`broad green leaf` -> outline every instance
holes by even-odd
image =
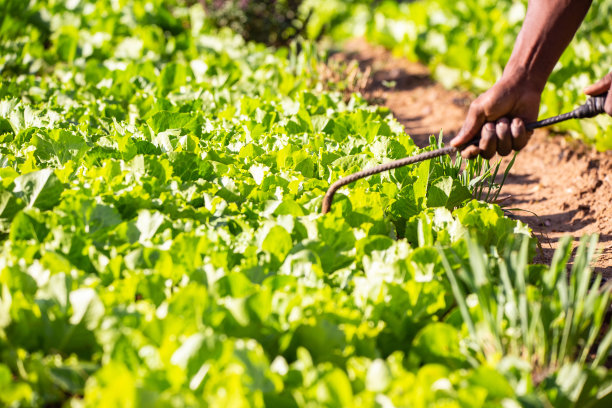
[[[62,60],[67,62],[71,62],[75,59],[77,52],[78,43],[79,35],[78,31],[76,27],[70,26],[64,26],[56,41],[57,56]]]
[[[317,399],[323,403],[332,406],[342,406],[344,407],[353,406],[353,395],[350,383],[344,372],[338,369],[334,369],[333,371],[325,375],[317,388]]]
[[[413,183],[414,195],[416,200],[426,197],[428,184],[429,184],[429,178],[431,162],[430,160],[426,160],[418,165],[417,174],[417,180]]]
[[[83,324],[87,329],[92,330],[98,327],[104,313],[105,308],[102,302],[94,290],[90,288],[80,288],[70,292],[69,299],[72,310],[72,314],[70,318],[70,323],[76,325]]]
[[[43,241],[49,231],[47,227],[41,222],[35,213],[21,211],[15,216],[10,225],[10,231],[9,236],[12,241],[17,242],[22,240],[27,241],[32,240]]]
[[[433,181],[427,194],[427,205],[430,207],[445,207],[449,209],[453,209],[464,201],[470,199],[471,195],[468,189],[464,186],[460,184],[458,180],[454,180],[450,177],[442,177]]]
[[[401,189],[397,196],[396,200],[392,203],[389,209],[390,214],[397,218],[402,218],[407,219],[419,213],[420,207],[418,203],[414,188],[411,184]]]
[[[465,358],[462,354],[459,347],[460,336],[458,331],[453,327],[444,323],[431,323],[421,330],[414,339],[414,349],[419,358],[426,363],[437,363],[452,367],[457,368],[465,364]]]
[[[5,118],[0,117],[0,137],[2,137],[2,141],[4,142],[6,141],[10,141],[14,135],[14,131],[10,122],[10,121]]]
[[[471,383],[485,388],[489,396],[500,399],[505,398],[512,398],[514,394],[514,391],[506,378],[498,371],[492,368],[484,366],[481,366],[471,375],[469,380]]]
[[[24,207],[23,202],[19,199],[11,192],[3,189],[0,193],[0,218],[12,219],[16,213]]]
[[[159,89],[162,95],[166,95],[168,92],[173,90],[181,86],[186,84],[188,74],[188,70],[186,66],[181,63],[173,62],[166,65],[162,70],[158,80]]]
[[[15,185],[13,192],[17,197],[22,199],[28,208],[35,207],[45,210],[52,208],[57,204],[64,189],[64,185],[59,180],[52,169],[44,169],[17,177],[14,181]]]
[[[452,178],[448,177],[442,177],[438,179],[433,181],[427,193],[427,207],[442,207],[446,206],[450,196],[453,184]]]
[[[79,160],[88,148],[88,145],[81,135],[67,131],[53,129],[47,134],[40,132],[33,135],[31,141],[32,145],[36,147],[35,156],[41,161],[51,162],[55,165],[63,165],[70,160]]]
[[[140,233],[139,238],[140,242],[145,242],[151,240],[164,221],[164,217],[161,213],[157,212],[151,212],[146,210],[142,210],[139,214],[135,224],[136,227]]]
[[[270,230],[263,241],[261,248],[275,255],[278,260],[282,262],[293,246],[291,235],[287,231],[286,229],[280,226],[273,226]]]
[[[199,117],[188,113],[180,113],[165,111],[161,111],[154,114],[147,122],[151,128],[156,134],[171,129],[186,129],[192,132],[196,135],[201,135],[201,129],[202,123]]]

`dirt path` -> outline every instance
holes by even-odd
[[[530,226],[541,243],[542,249],[536,258],[536,262],[549,263],[559,238],[565,235],[571,235],[578,238],[585,234],[600,233],[600,256],[594,267],[607,278],[612,278],[612,152],[600,153],[577,142],[569,142],[560,136],[550,137],[544,129],[535,132],[528,146],[519,154],[501,193],[510,197],[503,203],[506,208],[518,208],[524,211],[513,211],[513,215]],[[344,51],[331,57],[343,60],[356,59],[363,68],[371,69],[371,80],[364,91],[370,99],[377,99],[391,110],[419,146],[427,145],[429,134],[437,134],[443,129],[446,142],[459,130],[473,96],[468,93],[445,89],[430,78],[427,68],[420,64],[392,57],[384,48],[371,46],[362,40],[353,40],[344,45]]]

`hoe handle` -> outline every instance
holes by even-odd
[[[549,118],[531,123],[526,125],[527,130],[532,130],[538,128],[547,126],[571,119],[591,118],[605,112],[604,107],[608,92],[591,97],[583,104],[570,112]]]

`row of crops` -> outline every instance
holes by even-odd
[[[317,79],[318,52],[309,43],[275,51],[210,28],[199,5],[188,7],[165,0],[109,0],[26,2],[6,1],[0,19],[0,406],[132,407],[251,406],[285,407],[394,406],[606,406],[610,401],[610,376],[606,366],[612,335],[602,329],[611,299],[587,266],[594,256],[595,239],[585,239],[572,263],[571,279],[565,279],[571,244],[565,240],[551,265],[529,265],[536,247],[527,226],[506,216],[491,200],[497,195],[488,164],[477,160],[464,167],[445,158],[361,180],[340,193],[330,215],[319,215],[322,195],[333,180],[361,168],[419,152],[388,110],[326,90]]]
[[[504,66],[509,57],[526,12],[527,1],[499,0],[424,0],[404,2],[385,0],[354,0],[350,1],[332,0],[311,0],[310,4],[321,10],[310,23],[309,34],[316,37],[322,30],[326,30],[338,39],[345,39],[356,35],[365,37],[373,43],[380,44],[409,59],[421,61],[429,66],[435,79],[448,87],[459,86],[479,93],[489,88],[501,75]],[[612,33],[610,29],[610,16],[612,12],[612,0],[601,0],[594,3],[573,41],[562,56],[551,76],[543,94],[540,114],[544,117],[569,111],[584,101],[583,88],[597,81],[612,69]],[[564,124],[558,128],[592,144],[602,151],[612,149],[612,135],[609,131],[612,121],[609,116],[603,115],[591,121],[576,121]]]

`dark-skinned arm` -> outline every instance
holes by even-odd
[[[547,80],[561,55],[570,42],[585,16],[591,4],[591,0],[530,0],[524,22],[517,38],[510,58],[499,81],[491,88],[480,96],[471,104],[464,125],[450,144],[454,146],[462,146],[480,134],[481,138],[478,146],[469,146],[462,151],[462,156],[472,158],[480,154],[487,159],[493,157],[496,152],[503,156],[507,155],[513,150],[520,150],[526,145],[532,133],[526,130],[525,124],[537,119],[541,95]],[[610,97],[606,106],[612,102]]]

